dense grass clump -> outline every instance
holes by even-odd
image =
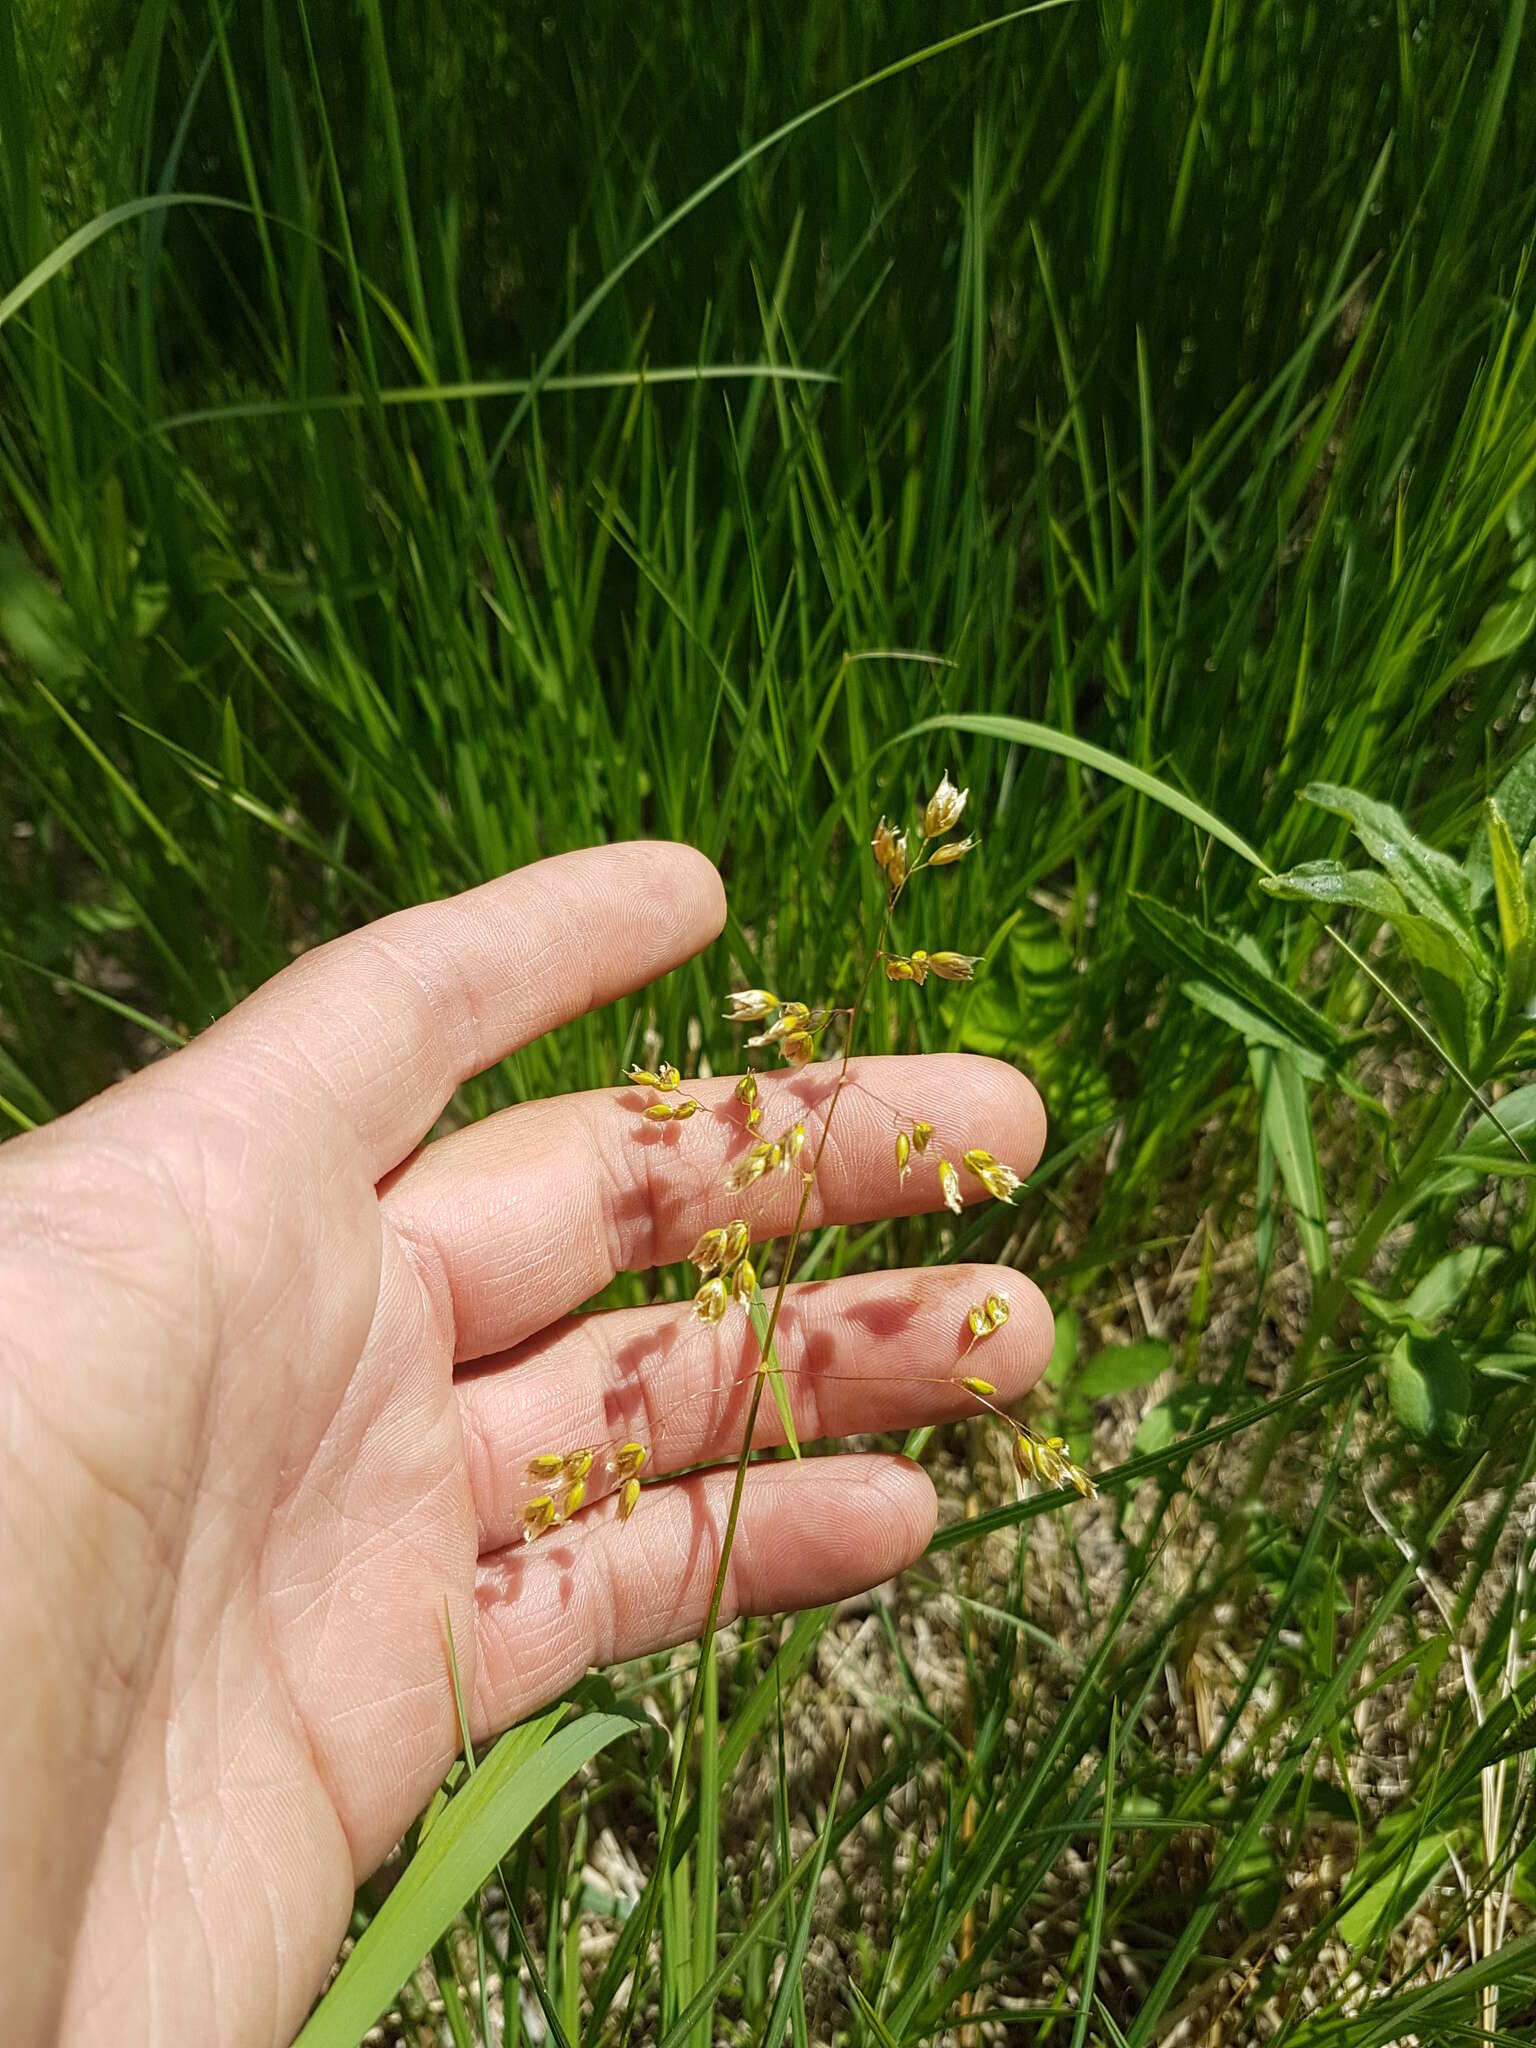
[[[1023,1502],[981,1428],[924,1447],[948,1511],[928,1564],[863,1610],[735,1631],[704,1671],[694,1795],[673,1832],[638,2038],[977,2042],[1002,2014],[1043,2042],[1487,2040],[1536,2019],[1531,1773],[1536,973],[1536,281],[1536,62],[1524,1],[1146,0],[1040,6],[980,31],[954,6],[585,8],[0,0],[0,1106],[16,1126],[47,1119],[222,1011],[301,948],[364,918],[570,846],[643,833],[691,840],[721,864],[733,912],[719,958],[519,1056],[465,1092],[464,1117],[552,1087],[607,1085],[650,1035],[723,1073],[737,1056],[714,993],[730,980],[844,991],[882,914],[873,821],[954,768],[980,838],[944,898],[985,971],[917,1011],[875,982],[866,1042],[1001,1052],[1035,1074],[1053,1112],[1051,1152],[1014,1206],[967,1223],[810,1238],[801,1271],[994,1255],[1034,1272],[1058,1307],[1058,1353],[1034,1412],[1094,1466],[1099,1503]],[[669,1774],[639,1738],[607,1750],[520,1828],[488,1890],[386,1934],[404,2039],[616,2039]],[[615,1679],[676,1727],[695,1676],[687,1661]],[[314,2038],[356,2038],[335,2004]]]

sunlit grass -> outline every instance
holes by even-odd
[[[732,916],[716,957],[512,1060],[464,1093],[460,1116],[560,1085],[607,1085],[646,1037],[726,1072],[735,1043],[710,993],[735,979],[846,994],[882,903],[866,841],[893,794],[959,774],[981,842],[945,887],[985,972],[916,1013],[873,987],[870,1041],[999,1052],[1037,1075],[1053,1115],[1048,1158],[1009,1217],[811,1237],[802,1270],[997,1254],[1038,1274],[1061,1315],[1057,1360],[1030,1412],[1091,1453],[1101,1504],[1011,1503],[1006,1472],[963,1432],[922,1444],[946,1503],[933,1561],[860,1623],[825,1612],[733,1635],[703,1673],[696,1771],[659,1908],[651,2038],[958,2042],[992,2012],[1059,2044],[1204,2036],[1356,2044],[1516,2029],[1536,2012],[1536,1869],[1529,1846],[1532,1210],[1536,758],[1526,752],[1536,625],[1536,308],[1527,271],[1536,80],[1523,4],[1480,11],[1179,0],[1052,8],[990,29],[932,8],[504,11],[29,4],[0,31],[0,808],[0,1115],[41,1122],[219,1013],[303,944],[566,846],[644,833],[689,839],[722,865]],[[618,1879],[649,1875],[669,1771],[626,1736],[503,1848],[505,1882],[469,1905],[497,2014],[591,2043],[617,2036],[639,1920]],[[380,1983],[432,1945],[448,2011],[419,1976],[396,2008],[411,2039],[482,2031],[475,1944],[416,1916]],[[613,1680],[677,1725],[695,1676],[684,1659]]]

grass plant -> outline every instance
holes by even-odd
[[[1518,2038],[1536,2022],[1533,1655],[1536,1061],[1536,282],[1530,275],[1536,72],[1525,0],[1138,0],[1034,6],[995,20],[913,4],[561,9],[258,0],[0,0],[0,1115],[40,1123],[216,1016],[300,949],[372,915],[570,846],[644,833],[690,840],[723,868],[732,912],[718,955],[512,1059],[462,1092],[453,1119],[568,1087],[739,1071],[718,988],[854,990],[863,1045],[1000,1053],[1035,1076],[1052,1112],[1050,1150],[1022,1190],[964,1217],[797,1236],[797,1278],[986,1255],[1033,1274],[1057,1309],[1057,1354],[1017,1436],[978,1420],[917,1441],[946,1509],[924,1566],[858,1608],[741,1625],[697,1652],[612,1673],[457,1774],[405,1846],[405,1878],[364,1888],[350,1960],[305,2038],[353,2042],[378,2012],[399,2041],[982,2043],[1282,2042],[1300,2048]],[[869,833],[953,770],[973,847],[881,937],[892,889]],[[1092,1471],[1100,1497],[1014,1484],[1009,1441]],[[613,1301],[699,1290],[679,1268],[616,1286]],[[773,1294],[742,1285],[771,1366]],[[891,1170],[937,1163],[910,1130]]]

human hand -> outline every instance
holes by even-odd
[[[626,845],[549,860],[452,900],[406,911],[308,954],[184,1049],[0,1155],[0,1953],[17,2037],[246,2044],[290,2039],[344,1933],[355,1889],[427,1801],[459,1747],[442,1624],[448,1602],[473,1735],[491,1735],[558,1694],[586,1669],[692,1638],[705,1621],[757,1351],[740,1315],[712,1329],[679,1304],[573,1317],[617,1272],[672,1262],[734,1206],[719,1178],[743,1142],[727,1080],[689,1083],[705,1112],[681,1127],[645,1124],[628,1088],[519,1105],[417,1150],[458,1084],[538,1035],[667,971],[718,935],[725,909],[713,867],[682,846]],[[1032,1383],[1050,1349],[1049,1313],[1017,1274],[952,1267],[789,1288],[777,1343],[801,1438],[900,1428],[965,1408],[952,1381],[969,1304],[1006,1285],[1014,1314],[988,1346],[987,1374],[1006,1403]],[[923,1471],[893,1456],[848,1456],[752,1469],[721,1617],[817,1604],[882,1581],[917,1557],[933,1528],[935,1497]],[[809,1221],[860,1221],[934,1206],[931,1176],[897,1187],[891,1114],[929,1117],[1029,1169],[1039,1155],[1044,1121],[1034,1090],[1005,1064],[963,1056],[855,1060],[820,1168]],[[575,1519],[531,1546],[520,1535],[530,1456],[635,1439],[648,1450],[645,1494],[624,1523],[601,1454]],[[761,1078],[766,1128],[809,1114],[830,1090],[817,1069]],[[754,1236],[786,1231],[799,1192],[778,1175],[755,1191]],[[764,1402],[757,1440],[775,1442],[780,1419]]]

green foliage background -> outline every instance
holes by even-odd
[[[967,1045],[1020,1060],[1049,1097],[1053,1146],[1019,1213],[966,1239],[1036,1264],[1065,1314],[1052,1399],[1086,1449],[1106,1419],[1142,1431],[1115,1497],[1116,1605],[1084,1618],[1079,1675],[1058,1694],[1034,1684],[1027,1640],[991,1615],[968,1667],[975,1736],[957,1758],[911,1699],[893,1714],[882,1769],[928,1789],[878,1936],[848,1936],[808,1991],[812,2024],[854,2041],[935,2039],[968,1997],[1054,2009],[1043,2038],[1143,2041],[1201,1989],[1295,2040],[1364,2041],[1489,2019],[1487,1982],[1503,1980],[1502,2024],[1536,2008],[1517,1763],[1486,1839],[1487,1747],[1452,1640],[1514,1727],[1529,1628],[1514,1554],[1528,1544],[1531,1092],[1536,409],[1530,251],[1536,76],[1524,0],[1079,0],[990,28],[960,8],[443,4],[0,0],[0,1105],[18,1125],[61,1112],[333,931],[568,846],[641,833],[689,839],[721,863],[733,912],[718,954],[643,999],[531,1049],[465,1093],[464,1115],[552,1086],[603,1085],[642,1028],[722,1069],[737,1056],[714,995],[727,979],[843,990],[877,900],[868,831],[955,768],[984,839],[908,942],[986,948],[987,977],[940,1004],[876,1004],[875,1041]],[[719,1888],[719,1982],[668,1904],[659,2028],[763,2027],[771,2013],[764,1944],[793,1948],[801,1873],[762,1924],[737,1874]],[[1264,1726],[1236,1767],[1139,1719],[1165,1657],[1238,1591]],[[542,1894],[550,1998],[595,2040],[618,1986],[584,1984],[567,1934],[585,1909],[571,1828],[623,1785],[595,1779],[522,1875]],[[1394,1742],[1406,1794],[1362,1801],[1350,1773],[1366,1663],[1388,1640],[1409,1674]],[[764,1637],[709,1697],[737,1757],[770,1754]],[[1324,1837],[1354,1872],[1276,1953],[1284,1886]],[[1026,1929],[1067,1841],[1091,1868],[1042,1977]],[[1374,1999],[1302,2010],[1295,1989],[1342,1940]],[[956,1254],[931,1230],[813,1246],[816,1265]],[[1366,1483],[1454,1591],[1447,1621],[1362,1501]],[[1436,1877],[1435,1924],[1458,1968],[1429,1989],[1403,1918]],[[1179,1829],[1210,1882],[1210,1919],[1159,1901]],[[1194,1262],[1197,1285],[1154,1330],[1120,1307]],[[1291,878],[1274,885],[1196,821],[1202,806]],[[1172,1521],[1194,1560],[1176,1598],[1155,1568]],[[1115,1939],[1140,1959],[1077,2005]],[[717,1889],[703,1839],[678,1883]],[[1490,1956],[1482,1901],[1512,1896]]]

